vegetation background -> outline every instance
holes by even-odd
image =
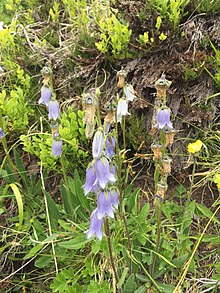
[[[50,1],[30,0],[1,0],[0,6],[0,126],[5,133],[0,146],[0,237],[0,292],[137,292],[219,292],[220,284],[219,192],[220,182],[220,107],[219,100],[220,78],[220,0],[151,0],[147,1],[69,0]],[[112,247],[119,280],[117,285],[111,264],[107,240],[87,240],[83,231],[88,229],[90,212],[95,205],[92,197],[85,197],[82,187],[85,181],[86,168],[91,159],[91,141],[86,139],[81,94],[92,88],[101,88],[100,110],[103,117],[106,104],[116,93],[117,73],[122,68],[126,71],[126,81],[133,85],[137,98],[131,103],[130,116],[126,118],[126,156],[127,172],[123,174],[130,179],[124,191],[125,197],[124,204],[129,232],[132,243],[132,255],[129,251],[127,233],[120,215],[110,222]],[[159,252],[155,252],[157,223],[154,201],[154,168],[151,147],[154,137],[150,131],[156,90],[154,84],[163,74],[173,83],[167,93],[167,104],[172,110],[172,121],[176,131],[175,140],[170,150],[173,160],[166,199],[162,206],[161,243]],[[63,141],[63,157],[54,158],[51,152],[52,137],[45,107],[38,104],[42,79],[41,70],[46,64],[52,67],[53,90],[61,109],[59,131]],[[198,138],[204,143],[195,165],[187,153],[187,145]],[[123,150],[122,135],[119,130],[119,149]],[[188,202],[188,196],[191,185],[192,191]]]

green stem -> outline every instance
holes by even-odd
[[[114,275],[115,281],[116,279],[116,284],[118,284],[119,280],[119,279],[116,269],[114,260],[112,247],[111,242],[111,240],[110,231],[108,218],[106,216],[104,224],[105,226],[105,232],[107,237],[108,247],[109,251],[110,259],[111,264]],[[120,288],[118,292],[121,292]]]
[[[191,183],[188,195],[188,200],[189,202],[192,194],[192,191],[194,183],[194,179],[196,168],[197,161],[197,157],[194,156],[193,159],[194,160],[193,165],[192,176]]]
[[[161,204],[160,199],[156,199],[156,203],[155,207],[157,222],[157,233],[156,244],[155,251],[158,252],[159,252],[161,239]],[[157,254],[153,254],[152,264],[151,271],[151,275],[153,276],[154,274],[157,257]]]

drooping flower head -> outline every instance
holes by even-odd
[[[95,133],[93,140],[92,149],[93,158],[95,159],[99,159],[102,155],[102,153],[104,146],[104,135],[103,131],[99,130]]]
[[[108,217],[114,218],[114,209],[112,203],[111,196],[112,195],[107,192],[101,191],[99,195],[98,194],[97,205],[97,218],[100,219],[104,218],[106,216],[110,216]]]
[[[0,129],[0,138],[2,139],[5,135],[1,127]]]
[[[104,219],[105,218],[98,219],[97,214],[97,209],[98,211],[97,207],[92,213],[91,215],[90,222],[90,226],[89,230],[86,231],[87,239],[89,239],[94,235],[96,235],[99,240],[101,241],[104,234],[102,230]]]
[[[111,199],[111,203],[114,208],[116,209],[118,208],[119,200],[119,194],[117,190],[114,189],[109,191],[109,195]]]
[[[168,108],[164,108],[166,109],[162,109],[157,112],[156,118],[157,124],[156,123],[156,128],[161,129],[163,129],[165,127],[169,127],[167,128],[173,129],[173,126],[170,120],[170,109]]]
[[[122,116],[129,115],[131,114],[128,111],[128,102],[124,99],[120,98],[118,101],[117,110],[117,121],[121,123],[122,117]]]
[[[52,153],[54,157],[61,156],[62,154],[62,140],[53,140],[52,147]]]
[[[59,113],[59,106],[58,102],[53,100],[54,101],[50,101],[48,105],[48,111],[49,111],[48,115],[48,119],[51,120],[51,119],[56,121],[60,116]]]
[[[38,103],[41,104],[45,104],[47,106],[49,105],[50,99],[52,95],[52,93],[49,87],[47,86],[42,86],[41,89],[41,98],[40,98]]]
[[[192,154],[198,153],[201,149],[202,147],[202,141],[200,140],[196,140],[196,142],[188,144],[188,152]]]
[[[109,136],[111,137],[107,137],[106,142],[106,146],[105,153],[108,158],[112,158],[115,154],[116,141],[114,137],[115,136]]]
[[[93,164],[87,168],[86,173],[86,181],[84,185],[83,186],[85,195],[86,195],[92,190],[93,190],[96,179],[96,174],[94,165]]]
[[[116,180],[115,175],[110,172],[110,167],[108,159],[104,157],[103,157],[99,159],[94,163],[96,172],[96,179],[95,184],[97,184],[103,189],[105,188],[108,182],[114,183]]]
[[[135,98],[136,97],[134,93],[134,89],[132,85],[130,84],[126,84],[123,89],[124,91],[124,93],[126,97],[129,101],[133,101]]]

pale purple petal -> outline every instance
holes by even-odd
[[[117,190],[113,191],[109,191],[109,198],[110,196],[112,207],[113,205],[116,209],[118,208],[119,200],[119,195]]]
[[[93,166],[93,165],[89,167],[86,171],[86,182],[83,186],[85,195],[86,195],[92,190],[97,187],[98,189],[97,185],[94,185],[95,181],[96,181],[96,177],[95,170]]]
[[[91,238],[94,235],[96,235],[99,240],[101,241],[104,234],[102,230],[104,219],[98,219],[97,214],[97,207],[93,212],[90,219],[90,229],[85,232],[87,235],[87,239]]]
[[[114,157],[115,153],[116,141],[114,137],[112,135],[110,138],[109,136],[106,140],[106,146],[105,153],[107,157],[112,158],[113,155]]]
[[[168,109],[161,109],[163,110],[159,110],[156,116],[157,123],[156,126],[158,129],[162,129],[167,126],[168,127],[172,129],[173,129],[173,126],[170,120],[170,110]]]
[[[114,175],[110,172],[110,168],[109,163],[107,159],[108,158],[102,157],[104,158],[99,159],[95,162],[96,178],[96,182],[94,183],[99,183],[100,187],[104,189],[106,186],[108,182],[112,182],[112,183],[116,181],[116,179]]]
[[[104,218],[105,215],[110,216],[108,217],[114,218],[114,209],[112,205],[111,199],[111,195],[109,193],[101,192],[100,193],[98,196],[97,203],[97,218],[100,219]]]
[[[62,154],[62,140],[54,140],[52,146],[52,154],[55,156],[53,157],[61,156]]]
[[[1,127],[0,129],[0,138],[2,139],[5,135]]]
[[[104,135],[102,131],[100,130],[96,131],[96,132],[94,136],[92,147],[92,152],[94,160],[95,159],[99,159],[102,155],[102,153],[104,145]]]
[[[42,86],[41,91],[41,98],[40,98],[38,103],[41,104],[45,104],[47,107],[49,104],[52,93],[49,87],[45,86]]]
[[[59,105],[57,101],[50,101],[48,105],[48,112],[49,110],[48,118],[49,120],[53,119],[51,120],[56,120],[60,117],[59,114]]]

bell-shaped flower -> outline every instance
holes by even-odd
[[[5,135],[1,127],[0,129],[0,138],[2,139]]]
[[[112,205],[111,194],[108,192],[101,191],[99,195],[98,194],[97,205],[97,218],[100,219],[104,218],[106,214],[107,217],[108,216],[112,218],[114,218],[114,209]]]
[[[96,189],[98,191],[96,188],[97,185],[94,185],[94,184],[96,180],[96,174],[95,170],[94,165],[91,165],[91,167],[90,165],[88,169],[87,167],[86,174],[86,181],[84,185],[83,186],[85,195],[86,195],[92,190],[94,190],[96,193]],[[95,191],[94,189],[95,187]]]
[[[115,153],[116,141],[114,137],[115,136],[110,136],[112,137],[107,137],[106,142],[106,146],[105,153],[107,157],[112,158],[113,155],[114,157]]]
[[[119,194],[117,190],[111,190],[110,192],[109,190],[109,195],[111,199],[111,203],[113,207],[117,209],[118,208],[119,200]]]
[[[161,129],[163,129],[165,127],[169,127],[167,128],[173,129],[173,126],[170,120],[170,109],[168,108],[164,108],[166,109],[162,109],[157,112],[156,119],[157,123],[156,124],[156,128]]]
[[[104,136],[103,131],[99,130],[95,133],[93,140],[92,149],[93,158],[95,159],[99,159],[102,155],[102,153],[104,146]]]
[[[49,113],[48,115],[48,119],[51,120],[51,119],[56,121],[60,116],[59,113],[59,106],[58,102],[53,100],[54,101],[50,101],[48,105],[48,109]]]
[[[120,98],[118,101],[117,110],[117,121],[121,123],[122,116],[129,115],[131,114],[128,111],[128,102],[124,99]]]
[[[104,219],[105,218],[98,219],[97,214],[98,209],[96,208],[92,213],[90,220],[90,229],[85,232],[87,236],[87,239],[89,239],[94,235],[96,235],[99,240],[101,241],[104,234],[102,230]]]
[[[62,154],[62,140],[54,140],[52,144],[52,153],[54,157],[61,156]]]
[[[133,101],[135,98],[136,97],[134,93],[134,89],[132,85],[130,84],[126,84],[123,89],[124,91],[124,93],[126,97],[129,101]]]
[[[41,98],[40,98],[38,103],[41,104],[45,104],[47,106],[49,105],[50,99],[52,95],[52,93],[49,87],[47,86],[42,86],[41,91]]]
[[[116,180],[116,179],[115,175],[110,172],[110,168],[109,161],[104,157],[103,157],[99,159],[94,163],[96,172],[96,179],[95,184],[99,184],[99,186],[103,189],[105,188],[108,182],[114,183]]]

